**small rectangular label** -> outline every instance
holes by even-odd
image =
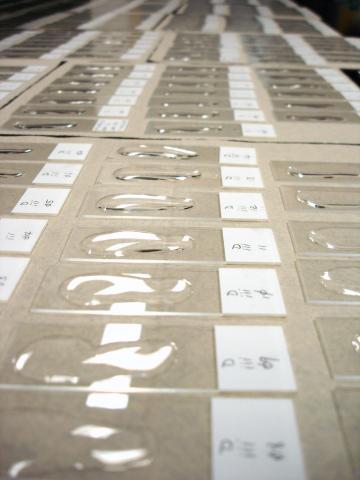
[[[144,87],[147,82],[147,80],[141,79],[126,79],[122,80],[120,85],[123,87],[140,87],[140,88]]]
[[[221,164],[232,164],[236,165],[241,164],[245,165],[247,164],[252,165],[256,165],[257,161],[256,151],[254,148],[236,147],[231,147],[221,146],[219,154],[219,160]]]
[[[359,91],[349,92],[351,91],[343,92],[342,93],[342,94],[347,100],[352,101],[356,101],[360,100],[360,89]]]
[[[152,72],[155,70],[156,66],[153,64],[147,63],[149,64],[144,63],[146,64],[139,64],[134,66],[133,72],[135,71]]]
[[[115,91],[115,95],[118,96],[129,96],[134,97],[134,96],[138,97],[142,92],[143,88],[139,87],[120,87]]]
[[[353,102],[349,102],[354,109],[359,113],[360,111],[360,101],[351,101]]]
[[[245,73],[250,73],[250,67],[246,66],[234,65],[232,65],[228,67],[228,71],[232,73],[242,73],[247,72]]]
[[[59,213],[71,189],[53,188],[28,188],[24,193],[15,206],[12,211],[12,213],[34,214],[55,215]]]
[[[220,62],[224,63],[239,62],[240,62],[241,57],[239,52],[238,52],[234,49],[235,50],[231,52],[230,50],[222,50],[220,53]]]
[[[3,81],[5,82],[0,82],[0,90],[9,91],[11,91],[15,90],[21,86],[21,82],[7,82]]]
[[[56,145],[56,146],[50,154],[48,158],[50,160],[61,160],[78,161],[82,161],[86,159],[89,152],[93,145],[92,144],[78,143],[60,143]]]
[[[130,53],[126,53],[120,56],[121,61],[122,60],[138,60],[142,57],[138,54]]]
[[[92,130],[96,132],[122,132],[126,130],[128,124],[128,120],[124,120],[114,119],[109,118],[107,119],[101,119],[96,122]]]
[[[34,73],[38,73],[42,72],[48,68],[47,66],[43,65],[30,65],[22,69],[22,72],[26,73],[27,72]]]
[[[103,117],[126,117],[128,116],[130,111],[130,107],[128,106],[114,106],[104,105],[99,111],[98,116]]]
[[[233,112],[234,116],[234,120],[237,121],[257,121],[261,122],[265,121],[265,116],[262,110],[241,110],[237,109]]]
[[[231,99],[239,98],[246,99],[256,99],[256,95],[254,90],[247,90],[233,89],[229,89],[229,95]]]
[[[222,186],[226,188],[263,188],[263,183],[261,175],[259,168],[255,167],[240,167],[222,166],[221,169]]]
[[[282,327],[278,326],[238,326],[215,326],[216,361],[217,365],[218,389],[225,391],[253,391],[292,392],[296,391],[296,384]]]
[[[241,73],[229,72],[228,75],[228,79],[231,81],[251,81],[251,77],[249,73]]]
[[[0,301],[3,302],[8,301],[21,278],[29,262],[29,258],[13,257],[8,257],[0,256]]]
[[[32,183],[37,184],[72,185],[80,172],[82,165],[78,164],[46,163],[35,178]]]
[[[2,218],[0,221],[0,251],[3,252],[30,253],[33,249],[47,223],[47,220],[39,219]]]
[[[220,192],[219,195],[221,218],[231,220],[255,220],[253,221],[267,220],[267,214],[262,194],[260,193],[246,192]]]
[[[14,74],[7,79],[10,81],[21,82],[28,81],[35,77],[37,75],[34,73],[17,73],[15,74]]]
[[[223,228],[223,237],[225,257],[226,262],[237,263],[263,263],[276,264],[280,263],[280,258],[275,239],[272,230],[268,228]]]
[[[257,101],[258,100],[250,99],[230,99],[231,108],[234,109],[259,109],[259,105]]]
[[[258,268],[219,268],[219,275],[220,289],[222,308],[222,313],[230,315],[236,314],[246,315],[285,316],[286,312],[276,271],[274,269]]]
[[[212,422],[212,480],[307,480],[293,404],[290,399],[274,398],[219,398],[212,398],[211,412]]]
[[[150,79],[153,75],[153,71],[149,71],[135,70],[130,73],[128,77],[130,79]]]
[[[242,123],[241,125],[243,136],[250,137],[260,137],[271,138],[276,137],[275,129],[274,129],[273,125],[269,124],[258,124]]]
[[[137,96],[125,96],[115,95],[109,98],[108,105],[125,105],[132,106],[136,105],[137,101]]]
[[[356,85],[355,85],[350,82],[343,82],[339,83],[335,82],[332,82],[332,86],[338,91],[342,93],[343,92],[359,92],[359,87]]]
[[[249,81],[241,81],[229,80],[229,85],[230,89],[253,89],[254,87],[254,86],[253,82]]]

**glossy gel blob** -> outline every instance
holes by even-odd
[[[106,388],[106,380],[111,379],[116,375],[130,375],[134,377],[147,377],[159,374],[171,364],[177,348],[173,342],[166,342],[159,340],[132,342],[118,342],[100,346],[93,346],[87,339],[60,334],[44,336],[30,343],[15,355],[12,361],[14,372],[33,382],[50,385],[88,386],[95,382],[101,382],[102,387]]]
[[[60,285],[60,293],[68,302],[81,307],[92,307],[105,306],[109,307],[115,303],[126,302],[144,302],[150,304],[165,304],[169,305],[183,301],[191,295],[191,283],[185,278],[174,278],[154,276],[150,274],[142,273],[128,273],[116,275],[89,274],[76,276],[66,280]]]
[[[201,173],[199,170],[183,171],[178,171],[160,168],[157,169],[153,167],[148,168],[144,167],[131,167],[129,168],[122,168],[115,171],[113,175],[117,180],[124,181],[184,181],[190,179],[195,179],[201,177]]]
[[[326,167],[327,172],[318,172],[323,167],[319,166],[315,166],[309,165],[298,168],[289,165],[287,172],[289,176],[295,177],[299,179],[307,179],[313,177],[317,179],[322,179],[327,180],[347,178],[358,178],[360,175],[357,171],[342,172],[340,170],[341,166],[335,166],[335,168],[328,164]]]
[[[353,210],[360,209],[360,192],[346,191],[342,190],[338,192],[334,190],[328,190],[324,191],[320,190],[298,190],[296,193],[296,197],[297,201],[311,208],[320,209],[330,209]]]
[[[96,257],[107,258],[122,258],[138,256],[143,257],[145,253],[147,256],[156,253],[171,253],[175,254],[180,253],[193,247],[193,240],[189,235],[177,236],[168,236],[142,231],[119,231],[117,232],[106,232],[89,236],[82,241],[81,248],[87,255]]]
[[[0,171],[0,181],[23,176],[24,174],[22,171],[16,170],[9,168],[2,168]]]
[[[347,296],[356,297],[360,297],[360,267],[341,267],[339,268],[334,268],[330,270],[324,271],[321,277],[321,283],[326,289],[334,292],[338,294]]]
[[[163,158],[169,160],[186,160],[191,159],[198,156],[198,153],[195,151],[177,147],[162,145],[148,145],[142,144],[137,146],[131,147],[122,148],[118,150],[118,153],[123,156],[134,158]]]
[[[102,198],[97,202],[96,206],[105,212],[110,211],[121,211],[130,213],[134,212],[172,210],[186,210],[194,207],[194,202],[191,198],[160,195],[132,194],[116,194],[114,195],[109,195]]]
[[[360,252],[360,229],[355,227],[338,228],[334,227],[325,228],[313,229],[307,234],[310,241],[327,249],[337,251],[356,252]]]
[[[152,434],[139,427],[122,427],[121,416],[118,422],[109,422],[93,416],[89,417],[78,415],[63,414],[56,411],[32,408],[10,408],[0,410],[1,425],[0,438],[2,447],[0,468],[1,478],[14,479],[59,479],[63,480],[89,474],[104,478],[112,472],[121,472],[134,468],[145,467],[151,464],[153,459],[155,442]]]

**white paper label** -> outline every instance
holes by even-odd
[[[337,78],[341,77],[342,79],[347,78],[343,76],[345,75],[340,74],[340,72],[338,70],[330,68],[315,68],[314,70],[320,75],[324,77],[325,78],[333,78],[331,77]]]
[[[2,218],[0,221],[0,252],[30,253],[33,249],[42,232],[47,224],[47,220],[37,219]]]
[[[37,75],[34,73],[17,73],[15,74],[14,74],[7,79],[10,81],[21,82],[28,81],[35,77]]]
[[[250,99],[230,99],[231,108],[234,109],[259,109],[259,105],[257,101],[258,100]]]
[[[229,89],[229,95],[231,99],[239,98],[248,99],[256,99],[256,95],[254,90]]]
[[[221,218],[232,220],[265,220],[268,218],[262,194],[260,193],[246,192],[220,192],[219,195],[221,215]]]
[[[355,101],[360,100],[360,90],[358,91],[352,92],[346,91],[348,92],[342,92],[342,94],[347,100],[352,101],[357,100]]]
[[[219,160],[221,164],[233,164],[237,165],[240,164],[244,164],[255,165],[257,162],[256,150],[253,148],[235,147],[231,147],[221,146],[219,154]]]
[[[338,91],[342,93],[343,92],[359,92],[359,87],[358,89],[357,85],[353,84],[350,82],[343,82],[339,83],[335,82],[331,82],[332,86]]]
[[[108,117],[126,117],[128,116],[130,111],[130,107],[126,106],[112,106],[104,105],[99,111],[98,116],[103,117],[101,116]]]
[[[129,96],[134,97],[134,96],[138,97],[142,92],[143,89],[140,87],[120,87],[115,91],[115,95],[118,96]]]
[[[12,294],[23,274],[29,262],[29,258],[13,257],[0,257],[0,301],[5,302],[3,301],[8,301]]]
[[[257,398],[220,398],[212,398],[212,480],[306,480],[306,475],[293,405],[291,399]]]
[[[231,53],[232,52],[227,52],[221,51],[220,54],[220,62],[224,63],[239,62],[241,61],[241,58],[240,53],[235,51]]]
[[[219,268],[219,276],[222,310],[223,314],[264,315],[274,315],[285,316],[286,312],[276,271],[274,269],[256,268],[252,269],[246,268]]]
[[[147,82],[147,80],[141,79],[126,79],[122,80],[120,85],[123,87],[140,87],[140,88],[144,87]]]
[[[155,70],[156,66],[154,64],[150,64],[150,63],[148,64],[141,64],[135,65],[133,71],[145,71],[143,72],[149,71],[147,72],[152,72]]]
[[[54,215],[59,213],[71,189],[53,188],[28,188],[26,190],[13,209],[11,213],[37,214]]]
[[[250,90],[254,88],[254,84],[250,81],[239,81],[229,80],[229,85],[230,89],[250,89]]]
[[[269,263],[276,264],[280,263],[280,258],[274,236],[272,230],[268,228],[223,228],[223,237],[225,257],[226,262],[237,263]]]
[[[250,67],[246,66],[232,65],[228,67],[229,72],[234,73],[250,73]]]
[[[137,97],[135,96],[123,96],[115,95],[111,97],[110,98],[108,102],[109,105],[125,105],[132,106],[136,105],[137,101]]]
[[[259,15],[267,17],[272,17],[273,15],[271,9],[269,7],[259,6],[257,8]]]
[[[130,79],[149,79],[152,77],[153,73],[154,72],[150,71],[135,70],[130,73],[128,77]]]
[[[229,80],[234,81],[251,81],[251,77],[249,73],[241,73],[229,72],[228,75]]]
[[[139,60],[140,57],[142,57],[138,54],[124,53],[126,54],[121,55],[120,58],[122,60]]]
[[[258,124],[242,123],[241,125],[243,136],[248,137],[264,137],[269,138],[276,137],[275,129],[274,129],[273,125],[269,124]]]
[[[89,152],[93,145],[92,144],[78,143],[58,143],[47,159],[52,160],[61,160],[78,161],[82,161],[86,159]]]
[[[20,87],[21,83],[22,82],[7,82],[3,81],[5,82],[0,82],[0,90],[8,91],[12,91],[15,90]]]
[[[49,184],[60,185],[62,184],[69,185],[73,184],[77,177],[83,165],[75,164],[46,163],[35,178],[32,183],[37,184]]]
[[[92,130],[96,132],[122,132],[126,130],[128,124],[128,120],[122,120],[114,119],[108,118],[110,119],[101,119],[96,122]]]
[[[228,167],[222,166],[221,171],[222,185],[226,188],[263,188],[263,183],[260,171],[257,167]]]
[[[41,65],[30,65],[22,69],[22,72],[37,73],[42,72],[47,69],[47,66]]]
[[[360,101],[351,101],[353,102],[349,102],[354,109],[359,113],[360,109]]]
[[[282,327],[278,326],[240,326],[215,326],[216,361],[217,365],[218,389],[225,391],[274,391],[289,392],[296,391],[296,384]]]
[[[265,116],[262,110],[240,110],[236,109],[235,111],[234,109],[234,120],[237,121],[258,121],[262,122],[265,121]]]

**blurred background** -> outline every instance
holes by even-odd
[[[307,7],[319,14],[325,22],[336,29],[344,35],[349,36],[360,36],[360,0],[295,0],[299,5]]]

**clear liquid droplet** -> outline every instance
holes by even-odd
[[[117,180],[126,181],[184,181],[189,179],[200,178],[201,174],[199,170],[186,171],[182,171],[178,172],[173,170],[165,169],[157,170],[153,168],[137,167],[139,168],[134,167],[132,168],[122,168],[115,171],[113,175]]]
[[[330,191],[312,190],[303,190],[305,191],[297,190],[296,197],[297,201],[311,208],[326,209],[341,209],[345,210],[360,209],[360,192],[342,191],[338,192],[334,190]]]
[[[64,281],[60,287],[60,293],[66,300],[75,305],[82,307],[110,306],[117,303],[124,302],[144,302],[150,304],[165,304],[169,305],[181,302],[191,295],[191,283],[185,278],[169,278],[155,277],[154,275],[139,273],[112,275],[90,274],[73,277]]]
[[[310,231],[308,235],[309,240],[316,244],[326,248],[330,250],[347,251],[360,251],[360,229],[353,227],[355,228],[322,228],[315,230]]]
[[[102,386],[106,387],[106,379],[119,375],[130,375],[134,377],[149,377],[160,373],[170,365],[176,352],[176,347],[174,343],[161,341],[119,342],[103,345],[93,346],[88,340],[67,335],[49,335],[32,342],[22,349],[12,360],[14,371],[22,377],[37,383],[52,385],[88,386],[95,382],[102,382]]]
[[[360,297],[360,267],[345,267],[343,268],[335,268],[324,272],[321,276],[321,284],[327,289],[336,293],[343,295],[355,297]]]
[[[82,250],[90,256],[105,258],[143,257],[145,253],[147,256],[156,253],[180,253],[193,247],[193,240],[189,235],[177,236],[173,236],[159,235],[151,232],[133,231],[120,231],[116,232],[106,232],[89,236],[82,241],[81,246]]]
[[[198,153],[195,151],[177,147],[158,145],[138,145],[138,146],[123,148],[119,149],[118,152],[120,155],[133,158],[133,157],[140,158],[162,158],[174,160],[185,160],[193,158],[198,156]]]
[[[0,471],[2,478],[17,479],[42,478],[54,478],[63,480],[80,472],[84,473],[104,475],[111,472],[122,472],[134,468],[145,467],[151,464],[153,459],[155,442],[152,434],[139,427],[124,428],[102,420],[96,421],[93,417],[85,418],[86,416],[62,414],[57,411],[45,410],[39,410],[35,408],[9,408],[0,410],[1,425],[0,438],[2,447]]]
[[[191,198],[181,197],[175,197],[162,195],[130,194],[117,194],[113,195],[109,195],[104,197],[97,202],[96,207],[105,211],[122,211],[126,212],[143,211],[180,210],[186,210],[194,207],[194,203]]]

